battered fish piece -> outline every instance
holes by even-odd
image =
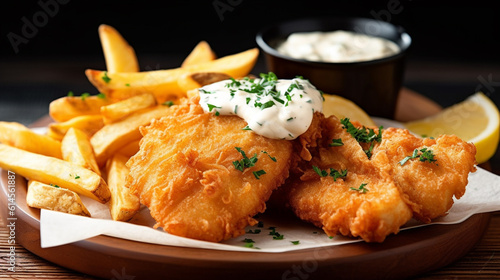
[[[428,224],[433,219],[445,215],[453,204],[453,196],[458,199],[465,193],[469,173],[476,171],[475,160],[476,148],[472,143],[468,143],[453,135],[443,135],[436,139],[422,138],[414,136],[406,129],[388,128],[383,131],[383,141],[373,149],[372,162],[378,166],[390,166],[389,172],[394,181],[404,194],[405,198],[414,213],[414,217]],[[432,152],[432,159],[421,161],[422,148]],[[407,157],[412,157],[416,149],[417,158],[401,161]]]
[[[162,227],[165,231],[175,235],[202,240],[217,242],[244,234],[244,227],[258,223],[253,217],[266,209],[266,202],[274,189],[281,185],[289,175],[289,169],[292,163],[292,145],[291,141],[270,139],[242,129],[247,125],[244,120],[236,116],[216,116],[212,113],[205,113],[198,103],[199,97],[194,97],[191,104],[176,105],[171,115],[153,121],[149,126],[140,128],[143,137],[140,143],[140,151],[128,161],[127,165],[130,169],[127,183],[133,193],[140,197],[140,201],[149,208],[152,216],[157,222],[156,227]]]
[[[360,237],[368,242],[382,242],[389,234],[399,232],[400,227],[412,218],[412,213],[388,172],[389,167],[380,167],[371,162],[358,142],[343,127],[339,120],[335,116],[320,120],[322,138],[317,141],[317,148],[311,149],[312,159],[308,162],[302,162],[297,171],[297,175],[288,179],[285,186],[280,190],[285,192],[290,207],[300,219],[314,223],[332,237],[339,233],[346,236]],[[343,144],[331,146],[334,140],[341,139]]]

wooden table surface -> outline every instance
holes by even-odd
[[[490,279],[495,278],[500,279],[500,212],[492,213],[490,223],[483,237],[468,254],[459,260],[452,264],[435,271],[422,275],[415,276],[415,279]],[[33,254],[17,244],[9,244],[9,231],[5,222],[0,219],[0,279],[97,279],[97,278],[82,274],[59,266],[49,262]],[[430,113],[437,112],[441,109],[438,105],[431,104],[426,107],[425,112],[421,112],[418,105],[419,96],[407,89],[401,91],[405,98],[403,99],[405,103],[403,107],[407,110],[399,110],[396,115],[396,119],[403,121],[422,117]],[[499,166],[498,162],[500,157],[499,152],[490,160],[495,162],[495,164],[487,163],[480,166],[500,175],[500,171],[490,166]],[[7,269],[10,268],[8,255],[12,246],[15,246],[16,267],[16,271],[12,272]],[[122,275],[117,274],[114,279],[124,279]]]

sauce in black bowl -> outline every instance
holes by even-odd
[[[292,78],[298,76],[302,76],[307,79],[320,90],[328,94],[335,94],[350,99],[372,116],[393,119],[397,100],[404,76],[406,54],[411,44],[411,38],[402,27],[393,25],[389,23],[372,19],[362,18],[327,18],[303,19],[285,22],[264,28],[256,36],[257,43],[265,54],[268,71],[274,72],[280,78]],[[282,54],[275,49],[291,34],[298,32],[333,31],[335,30],[346,30],[387,39],[398,45],[400,51],[394,55],[374,60],[355,62],[341,62],[337,63],[312,61],[301,59],[296,59]]]

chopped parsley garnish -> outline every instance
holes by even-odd
[[[260,179],[260,176],[265,174],[267,173],[263,170],[258,170],[260,171],[254,171],[253,174],[254,175],[256,179]]]
[[[80,179],[81,177],[79,175],[75,175],[74,179],[75,178],[76,179]]]
[[[262,221],[258,221],[257,227],[262,228],[264,227],[264,225]]]
[[[328,176],[328,172],[326,170],[322,170],[318,167],[316,166],[312,166],[313,170],[321,177],[325,177]]]
[[[79,96],[83,102],[84,101],[89,97],[92,95],[91,94],[87,92],[83,93]],[[107,96],[103,93],[99,93],[95,96],[101,99],[105,99],[106,97]],[[67,95],[69,97],[74,97],[75,95],[73,91],[69,91]]]
[[[130,83],[126,83],[125,86],[130,87]]]
[[[246,238],[242,241],[245,243],[244,247],[251,248],[253,248],[253,244],[256,242],[254,240],[247,238]]]
[[[298,240],[296,241],[289,241],[294,245],[299,245],[300,243],[300,241]]]
[[[325,101],[324,94],[324,92],[320,90],[317,90],[320,92],[322,99],[322,101]]]
[[[239,147],[235,147],[237,151],[241,153],[243,157],[242,159],[238,161],[234,161],[233,164],[237,170],[241,171],[243,172],[245,168],[253,167],[257,161],[257,154],[253,154],[255,155],[251,158],[248,158],[245,152]]]
[[[255,101],[253,105],[257,108],[259,108],[262,110],[269,108],[276,105],[275,101],[276,102],[287,105],[287,104],[291,99],[289,92],[296,88],[301,88],[302,86],[298,83],[292,84],[289,88],[284,95],[288,101],[286,102],[281,98],[281,94],[276,88],[278,81],[277,77],[274,73],[270,72],[266,74],[264,73],[259,74],[261,79],[258,80],[246,78],[243,80],[244,82],[236,80],[232,78],[230,82],[226,83],[226,87],[230,89],[231,92],[235,92],[236,89],[242,91],[255,95]],[[271,97],[274,100],[269,100],[265,102],[261,102],[260,99],[267,96]],[[250,104],[252,98],[248,97],[246,99],[246,104]]]
[[[61,187],[55,184],[51,184],[49,185],[56,188],[60,188]]]
[[[282,104],[285,104],[285,101],[278,97],[279,96],[274,96],[273,94],[272,98],[276,101]]]
[[[84,100],[91,95],[88,93],[84,93],[81,95],[81,99]]]
[[[357,191],[359,191],[361,193],[367,193],[365,192],[369,191],[366,187],[366,185],[368,184],[364,183],[362,184],[357,188],[351,187],[350,190]]]
[[[107,71],[104,71],[103,77],[102,78],[105,83],[109,83],[111,80],[111,78],[107,75]]]
[[[321,177],[332,176],[335,182],[338,178],[345,178],[347,175],[347,169],[341,170],[339,171],[333,168],[330,168],[329,173],[327,170],[323,170],[316,166],[312,166],[313,170]]]
[[[277,162],[277,159],[276,158],[271,156],[272,155],[267,154],[269,153],[265,151],[260,151],[263,153],[269,156],[269,157],[272,161]]]
[[[370,147],[364,151],[368,158],[371,158],[373,147],[374,149],[374,142],[382,142],[382,131],[383,127],[381,125],[379,128],[379,132],[377,135],[373,129],[364,127],[360,128],[356,128],[350,121],[349,118],[344,118],[340,121],[344,129],[360,143],[370,143]]]
[[[417,149],[414,150],[412,155],[406,157],[398,163],[401,165],[404,165],[408,160],[418,158],[422,162],[426,162],[426,161],[430,163],[438,161],[433,157],[435,156],[432,150],[424,147],[425,148],[419,149],[421,150]],[[420,151],[420,155],[419,153]]]
[[[332,143],[329,144],[329,146],[342,146],[345,144],[343,143],[341,138],[337,138],[339,139],[332,139]]]
[[[162,105],[170,107],[175,104],[174,103],[173,101],[166,101],[161,104]]]
[[[262,110],[263,110],[270,107],[274,106],[276,104],[271,100],[264,103],[256,102],[255,103],[255,107],[257,107],[261,109]]]
[[[231,77],[230,79],[231,81],[230,83],[226,84],[226,87],[237,87],[241,86],[241,82],[238,81]]]
[[[245,233],[250,234],[258,234],[262,232],[260,231],[262,230],[258,229],[253,230],[251,229]]]
[[[219,109],[222,107],[218,107],[216,106],[211,104],[207,104],[209,111],[210,112],[214,109]]]
[[[258,160],[256,152],[251,158],[248,158],[248,157],[244,151],[239,147],[235,147],[235,149],[239,152],[240,152],[243,157],[241,160],[237,161],[233,161],[233,165],[234,165],[236,169],[243,172],[245,168],[253,167]],[[256,179],[260,179],[260,175],[261,176],[267,173],[263,170],[257,170],[259,171],[254,171],[252,172]],[[270,156],[266,151],[260,151],[263,153],[269,156],[269,158],[275,162],[277,161],[275,157]]]
[[[201,88],[197,90],[199,90],[199,91],[205,94],[212,94],[215,92],[208,91],[204,89]]]
[[[273,236],[273,240],[280,240],[284,239],[284,235],[283,235],[276,231],[276,227],[269,227],[270,231],[271,230],[268,234]]]

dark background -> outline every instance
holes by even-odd
[[[255,35],[259,29],[272,23],[296,18],[316,16],[353,16],[379,19],[403,26],[412,37],[413,43],[408,59],[404,85],[429,97],[446,107],[459,101],[478,90],[482,90],[500,105],[497,95],[500,90],[500,25],[497,11],[493,6],[493,1],[470,1],[459,4],[455,1],[442,1],[436,2],[411,0],[359,1],[282,1],[220,0],[196,1],[92,1],[70,0],[42,0],[38,1],[9,1],[2,4],[0,20],[1,24],[0,73],[0,119],[29,122],[47,113],[49,100],[66,95],[68,91],[97,93],[83,73],[86,68],[106,69],[97,31],[99,25],[104,23],[115,27],[135,49],[142,70],[177,67],[185,57],[200,40],[207,40],[218,56],[236,53],[256,46]],[[37,20],[39,26],[16,50],[9,38],[15,35],[22,36],[27,21],[34,24]],[[262,56],[253,72],[266,71]]]
[[[315,0],[297,1],[214,0],[202,1],[99,1],[59,0],[66,4],[61,4],[55,0],[42,0],[38,1],[9,1],[3,4],[1,31],[2,39],[2,57],[55,56],[63,55],[74,56],[90,55],[95,56],[102,55],[96,29],[102,22],[111,25],[118,29],[135,48],[138,55],[175,53],[186,54],[201,39],[207,40],[221,55],[235,52],[255,46],[254,35],[263,26],[284,20],[320,15],[343,16],[355,16],[381,19],[405,27],[414,39],[414,55],[429,58],[458,60],[462,61],[481,60],[499,62],[500,32],[500,24],[498,20],[498,10],[486,1],[446,2],[433,3],[425,1],[397,0],[371,1],[319,1]],[[19,46],[19,54],[15,54],[6,36],[10,31],[20,35],[24,16],[33,23],[33,16],[43,9],[39,2],[48,3],[57,3],[57,10],[28,42]],[[397,11],[397,14],[390,14],[390,10]],[[38,22],[44,22],[41,16]]]

